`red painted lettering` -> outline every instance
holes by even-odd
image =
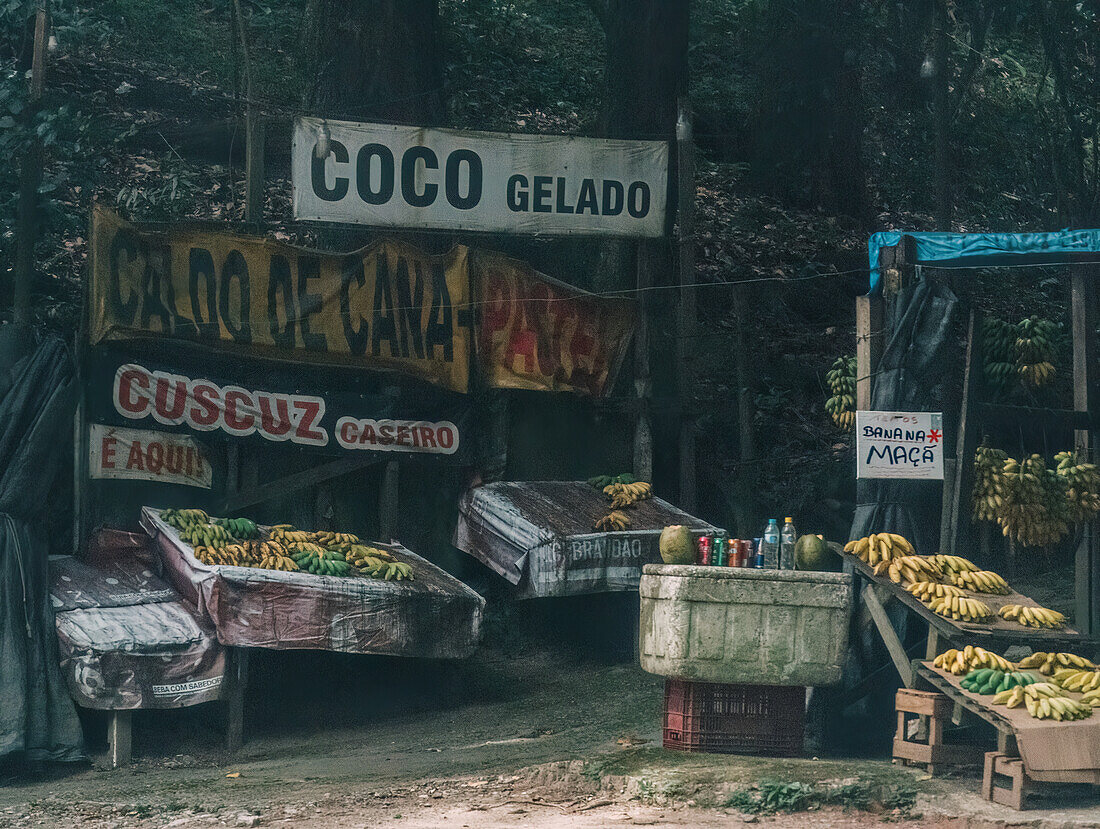
[[[114,469],[115,465],[114,458],[117,441],[117,439],[109,435],[105,435],[102,440],[100,457],[102,469]]]
[[[164,464],[164,448],[161,443],[154,441],[147,446],[146,463],[149,470],[155,473],[159,473],[162,469]]]
[[[140,367],[123,367],[116,375],[115,405],[117,410],[125,416],[133,418],[142,417],[148,409],[149,403],[147,395],[135,391],[135,387],[147,392],[150,386],[150,379],[148,373]]]
[[[255,409],[255,405],[250,395],[242,390],[233,389],[224,392],[224,421],[226,429],[232,433],[248,433],[253,429],[255,422],[255,417],[248,412]]]
[[[257,393],[256,398],[259,405],[261,421],[261,429],[264,434],[273,438],[283,438],[289,434],[293,426],[290,416],[288,400],[283,396],[270,395],[265,393]]]
[[[323,416],[324,408],[322,401],[293,398],[294,409],[301,413],[295,433],[296,438],[306,443],[323,445],[327,444],[327,434],[322,430],[314,428],[314,424]]]
[[[145,467],[142,445],[139,441],[134,441],[131,445],[126,467],[127,469],[144,471]]]
[[[220,415],[219,401],[220,395],[220,388],[201,381],[192,384],[191,396],[194,403],[188,413],[188,418],[191,425],[203,430],[215,428]]]

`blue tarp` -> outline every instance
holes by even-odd
[[[937,232],[931,233],[916,232],[910,233],[893,231],[874,233],[869,241],[870,293],[875,294],[879,290],[881,277],[878,266],[880,248],[895,246],[905,234],[915,239],[916,263],[936,263],[943,266],[986,266],[1019,264],[1019,257],[1026,256],[1029,264],[1063,264],[1083,253],[1100,253],[1100,230],[1067,230],[1045,233],[976,233],[962,234]]]

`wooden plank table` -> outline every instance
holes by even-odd
[[[896,600],[927,623],[929,629],[924,658],[931,660],[942,651],[941,640],[948,643],[971,644],[991,650],[1002,649],[1011,645],[1024,645],[1036,650],[1091,650],[1095,643],[1072,628],[1056,630],[1030,628],[998,618],[991,624],[970,623],[949,619],[933,612],[922,602],[886,576],[876,576],[872,568],[857,556],[838,550],[846,571],[863,578],[863,586],[858,592],[884,642],[896,669],[907,687],[914,687],[915,676],[907,653],[885,611],[884,604],[891,599]],[[1005,595],[981,594],[964,589],[965,595],[982,600],[996,613],[1002,605],[1016,603],[1036,605],[1030,598],[1015,592]]]
[[[922,684],[945,695],[957,706],[969,711],[994,727],[997,732],[998,752],[1014,755],[1018,753],[1016,745],[1014,728],[1009,720],[997,713],[994,707],[981,704],[973,698],[961,692],[959,688],[952,684],[922,661],[918,660],[912,663],[912,669],[918,685]]]

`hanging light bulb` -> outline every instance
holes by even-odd
[[[331,150],[331,137],[329,129],[326,122],[322,122],[318,130],[314,153],[315,157],[319,159],[326,159]]]

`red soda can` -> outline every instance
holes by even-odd
[[[703,535],[697,539],[697,548],[696,565],[709,566],[712,564],[713,546],[713,536]]]
[[[745,567],[755,567],[755,546],[752,539],[743,539],[741,542],[740,566]]]

